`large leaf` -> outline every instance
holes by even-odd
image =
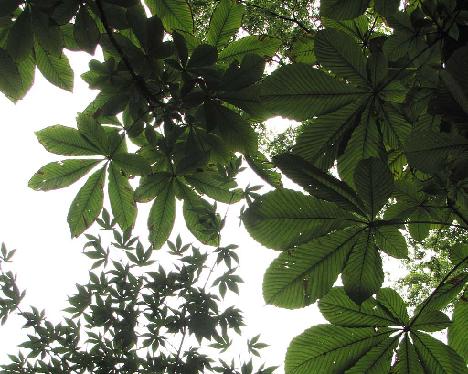
[[[422,332],[415,333],[411,333],[411,337],[417,353],[418,357],[426,371],[438,373],[457,374],[467,373],[468,371],[465,363],[461,357],[451,348],[445,345],[440,341]]]
[[[397,227],[391,226],[380,226],[375,228],[373,232],[375,242],[379,249],[385,252],[393,257],[400,259],[404,259],[408,257],[408,248],[404,237]]]
[[[278,115],[294,119],[300,121],[320,115],[336,111],[344,106],[353,102],[365,100],[368,95],[365,89],[355,88],[329,76],[324,72],[302,63],[287,65],[276,70],[268,77],[264,80],[261,86],[261,97],[263,106],[263,110],[268,112],[270,116]]]
[[[276,188],[281,188],[282,186],[281,174],[273,170],[274,166],[267,158],[265,155],[258,151],[251,154],[245,155],[245,159],[252,170],[261,178],[265,181],[272,186]]]
[[[401,341],[399,346],[395,364],[394,367],[395,373],[400,374],[421,374],[426,373],[422,367],[418,357],[415,349],[408,336],[409,335],[405,335]]]
[[[395,290],[388,288],[381,288],[377,294],[377,303],[389,313],[393,318],[397,325],[405,326],[408,324],[409,318],[405,302],[404,302],[399,294]]]
[[[37,44],[36,45],[35,50],[37,67],[42,74],[49,82],[62,89],[69,91],[73,91],[73,84],[74,74],[67,57],[63,54],[56,56],[46,51]]]
[[[168,32],[179,30],[192,34],[194,26],[191,9],[187,1],[185,0],[145,0],[146,4],[153,14],[158,16],[162,21],[165,28]]]
[[[212,45],[218,47],[223,46],[229,42],[232,37],[236,34],[241,25],[244,8],[242,5],[233,0],[221,0],[216,7],[211,18],[206,38],[207,42]]]
[[[380,159],[374,158],[369,158],[359,162],[354,173],[354,181],[358,195],[365,202],[372,220],[380,210],[387,202],[393,190],[393,178],[387,166]]]
[[[343,32],[332,29],[325,29],[318,32],[315,38],[315,54],[319,63],[324,67],[332,71],[339,76],[355,84],[366,86],[367,82],[366,60],[361,49],[355,41],[355,40]]]
[[[117,223],[118,223],[122,230],[126,230],[134,225],[137,213],[136,205],[134,201],[133,190],[128,180],[128,178],[122,175],[120,167],[112,162],[111,163],[109,168],[108,183],[108,190],[113,216]]]
[[[353,328],[330,325],[318,325],[306,330],[292,341],[287,351],[285,362],[285,372],[288,374],[337,373],[342,373],[353,366],[357,360],[386,337],[389,333],[377,333],[371,328]]]
[[[48,151],[55,154],[71,156],[96,155],[100,154],[100,150],[95,147],[84,138],[76,129],[60,125],[53,125],[37,132],[36,135],[38,140],[46,149]]]
[[[337,19],[352,19],[357,17],[363,14],[367,8],[369,4],[369,0],[321,0],[320,5],[320,15],[328,18]]]
[[[0,91],[4,93],[9,99],[15,102],[20,99],[23,95],[21,94],[22,80],[18,70],[18,68],[13,60],[10,56],[4,49],[0,48]]]
[[[75,160],[67,160],[55,162],[52,162],[40,168],[30,180],[29,179],[28,185],[31,189],[46,191],[66,187],[72,184],[88,173],[92,168],[102,161],[98,159],[79,159]]]
[[[163,172],[159,172],[146,177],[141,178],[139,187],[136,188],[135,193],[135,200],[142,203],[151,201],[163,191],[170,182],[173,177],[171,173]]]
[[[345,290],[349,297],[355,302],[359,304],[368,299],[373,294],[377,292],[383,283],[384,277],[381,258],[373,239],[372,235],[366,231],[361,234],[352,250],[342,274],[342,278]]]
[[[174,225],[176,213],[176,200],[174,188],[174,183],[172,179],[169,179],[161,188],[159,193],[158,193],[150,211],[148,218],[148,228],[150,232],[149,239],[155,249],[160,249],[169,237]]]
[[[291,249],[310,240],[324,235],[332,231],[352,225],[355,220],[354,216],[330,203],[322,201],[312,197],[303,195],[302,193],[286,189],[282,189],[267,193],[256,200],[246,211],[243,216],[244,224],[252,237],[267,247],[280,250]]]
[[[452,323],[448,329],[448,343],[466,362],[468,359],[468,347],[466,333],[466,329],[468,325],[468,302],[465,298],[461,298],[457,303],[456,301],[453,311],[452,319]]]
[[[244,56],[248,54],[256,54],[263,57],[272,57],[278,49],[281,43],[279,39],[266,36],[258,37],[260,36],[246,36],[231,43],[219,53],[218,61],[224,63],[230,63],[236,60],[241,61]]]
[[[324,317],[332,324],[347,327],[363,327],[390,326],[395,324],[395,319],[375,306],[375,302],[371,299],[359,305],[353,302],[347,295],[342,287],[336,287],[329,291],[318,303],[320,310]]]
[[[142,156],[138,154],[128,153],[117,153],[112,156],[113,162],[118,165],[123,171],[129,175],[136,176],[143,176],[147,175],[151,173],[151,168],[147,161]]]
[[[102,209],[104,196],[103,189],[105,180],[106,166],[92,174],[80,190],[72,202],[69,211],[67,218],[72,237],[77,237],[92,225],[92,224],[99,215]]]
[[[360,214],[365,214],[365,208],[362,201],[359,198],[354,190],[350,188],[347,184],[327,173],[317,168],[312,164],[293,154],[282,154],[274,157],[274,162],[288,178],[302,187],[308,192],[315,197],[335,203],[342,208]]]
[[[75,20],[74,27],[74,37],[76,41],[78,46],[82,49],[92,54],[93,54],[99,42],[100,38],[100,32],[96,23],[85,6],[81,6]]]
[[[14,24],[10,30],[8,35],[7,48],[9,53],[15,60],[20,61],[26,58],[31,55],[32,50],[34,42],[33,31],[32,33],[31,14],[29,8],[25,8],[25,9],[16,19]]]
[[[263,282],[263,295],[266,302],[280,307],[292,309],[306,306],[314,302],[328,292],[333,285],[342,270],[348,255],[355,243],[357,234],[356,230],[343,230],[298,246],[291,251],[285,251],[271,264],[265,274]]]
[[[352,368],[346,371],[347,374],[360,374],[364,373],[369,374],[376,374],[387,373],[389,372],[394,350],[398,345],[399,335],[392,337],[388,337],[369,350],[364,356],[360,358]]]
[[[242,190],[238,188],[234,188],[238,185],[232,180],[230,180],[224,177],[215,172],[205,171],[204,172],[196,173],[186,177],[187,182],[193,186],[198,192],[216,200],[228,204],[236,203],[241,200],[243,196]]]

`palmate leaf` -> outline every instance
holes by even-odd
[[[169,179],[166,179],[165,183],[161,183],[160,187],[150,211],[148,218],[148,228],[150,232],[149,239],[155,249],[160,249],[169,237],[172,231],[174,225],[176,213],[176,199],[173,178]]]
[[[328,292],[335,282],[345,263],[347,256],[355,244],[359,231],[352,229],[339,231],[325,237],[316,239],[298,246],[289,252],[285,251],[271,264],[264,275],[263,284],[263,295],[266,303],[289,309],[300,308],[311,304]]]
[[[409,338],[409,336],[405,334],[399,345],[395,364],[393,370],[398,374],[421,374],[426,373],[420,363],[415,349]]]
[[[456,302],[453,310],[452,319],[452,323],[448,329],[448,343],[466,362],[468,359],[468,346],[466,340],[466,328],[468,325],[468,301],[465,300],[467,299],[463,297],[458,301]]]
[[[73,84],[74,74],[67,57],[63,54],[57,56],[50,53],[43,49],[40,45],[36,43],[35,48],[36,63],[39,70],[42,74],[49,82],[62,89],[69,91],[73,91]]]
[[[185,177],[188,183],[194,187],[198,192],[216,200],[228,204],[232,204],[241,200],[243,196],[243,189],[235,188],[237,185],[233,180],[229,180],[215,172],[205,171],[204,172],[196,173]]]
[[[353,215],[339,208],[335,205],[312,197],[303,195],[302,193],[286,189],[282,189],[267,193],[255,201],[246,211],[243,216],[244,224],[252,237],[267,247],[279,250],[289,249],[333,231],[353,225],[356,221]]]
[[[66,187],[71,185],[85,175],[102,160],[98,159],[78,159],[76,160],[67,160],[55,162],[52,162],[40,168],[30,180],[29,179],[28,185],[31,189],[46,191]]]
[[[363,14],[367,8],[369,4],[369,0],[322,0],[320,3],[320,14],[321,16],[333,19],[352,19],[357,17]]]
[[[170,183],[173,176],[171,173],[165,172],[158,172],[146,177],[141,178],[139,187],[136,188],[135,193],[135,201],[143,203],[148,202],[152,200],[162,192]]]
[[[252,170],[262,179],[273,187],[277,188],[281,188],[282,186],[281,174],[273,170],[274,166],[272,162],[268,160],[264,154],[259,151],[246,155],[244,155],[245,159]]]
[[[333,78],[325,73],[306,64],[298,63],[297,64],[287,65],[276,70],[261,83],[261,90],[262,110],[267,112],[270,116],[279,115],[300,121],[319,115],[334,112],[346,105],[355,102],[361,102],[369,97],[367,90],[353,87]]]
[[[367,82],[366,59],[357,43],[349,36],[343,32],[332,29],[324,29],[317,33],[315,39],[315,54],[319,63],[324,67],[334,72],[340,77],[345,79],[356,85],[366,86]]]
[[[382,226],[380,227],[376,227],[373,231],[374,238],[375,242],[379,249],[385,252],[391,256],[400,259],[404,259],[408,257],[408,248],[404,237],[397,227],[389,226]]]
[[[293,339],[286,353],[285,366],[285,373],[290,374],[336,373],[342,373],[353,366],[356,361],[375,346],[388,337],[390,333],[386,331],[382,332],[377,332],[372,328],[354,328],[329,325],[318,325],[304,331],[301,335]]]
[[[444,329],[451,325],[451,322],[448,316],[441,312],[436,310],[431,311],[422,313],[418,316],[417,320],[413,323],[412,328],[416,330],[419,330],[431,332],[439,331]]]
[[[106,166],[93,173],[90,177],[79,191],[71,204],[67,218],[72,237],[77,237],[88,228],[89,228],[98,216],[102,209],[104,196],[103,192],[106,170]]]
[[[376,298],[378,305],[383,309],[391,316],[392,316],[394,321],[398,325],[407,325],[409,321],[409,318],[406,305],[401,297],[395,290],[388,288],[383,288],[379,290]]]
[[[126,174],[134,176],[143,176],[147,175],[151,173],[151,168],[147,161],[139,154],[127,153],[117,153],[112,156],[112,161],[122,169]]]
[[[178,30],[192,34],[193,32],[194,25],[191,8],[186,0],[145,0],[145,2],[152,14],[157,16],[161,19],[165,29],[170,32]]]
[[[360,358],[352,368],[346,371],[347,374],[360,374],[364,373],[369,374],[380,374],[389,372],[390,367],[394,350],[398,345],[399,335],[392,337],[388,337],[380,342],[369,350],[365,355]]]
[[[117,223],[118,223],[122,230],[126,230],[133,227],[137,214],[137,209],[134,201],[133,190],[128,180],[128,178],[122,175],[120,167],[112,161],[109,166],[108,183],[108,190],[113,216]]]
[[[70,156],[99,155],[102,152],[85,139],[76,129],[60,125],[53,125],[37,132],[36,135],[38,140],[46,149],[48,151],[55,154]]]
[[[206,38],[208,43],[216,47],[221,47],[228,43],[231,38],[235,35],[240,28],[244,11],[244,7],[233,0],[221,0],[215,9],[211,18]]]
[[[293,154],[283,154],[274,157],[274,162],[288,178],[302,187],[312,195],[318,198],[335,203],[342,208],[346,210],[352,211],[365,216],[366,212],[362,209],[364,204],[357,195],[356,192],[345,183],[316,167],[312,164],[306,161],[300,157]]]

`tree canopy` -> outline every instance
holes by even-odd
[[[311,1],[223,0],[215,2],[176,0],[0,0],[0,91],[14,103],[24,97],[33,84],[36,69],[57,88],[72,91],[74,78],[65,49],[94,55],[98,48],[104,57],[90,60],[89,71],[81,76],[98,95],[76,118],[76,125],[51,125],[35,134],[47,151],[67,158],[43,166],[30,178],[29,187],[42,192],[67,187],[81,180],[82,186],[69,207],[67,218],[71,237],[86,236],[85,253],[93,261],[88,284],[78,285],[63,323],[54,326],[36,307],[26,312],[19,305],[25,293],[18,289],[13,272],[3,269],[14,255],[2,245],[0,313],[3,323],[11,313],[18,313],[32,330],[19,353],[1,368],[7,373],[206,373],[272,373],[276,368],[252,360],[230,363],[203,350],[203,344],[223,353],[230,348],[232,331],[240,332],[242,313],[236,308],[219,309],[226,292],[238,292],[236,244],[221,243],[225,222],[218,205],[245,202],[240,219],[254,240],[279,253],[264,275],[263,294],[266,303],[291,310],[316,303],[329,323],[312,326],[290,342],[283,367],[287,374],[332,373],[466,373],[467,280],[468,246],[465,241],[447,241],[444,270],[438,273],[427,294],[417,302],[406,301],[393,287],[384,287],[383,258],[409,259],[409,243],[424,243],[418,250],[429,253],[426,237],[468,231],[468,4],[461,0],[333,0]],[[291,143],[271,159],[261,150],[257,125],[276,115],[302,123]],[[169,241],[178,211],[180,205],[185,225],[200,245]],[[152,204],[147,218],[148,247],[132,232],[139,204]],[[271,187],[266,192],[255,186],[239,187],[235,177],[247,166]],[[89,233],[94,223],[114,236],[108,249],[100,235]],[[161,249],[174,257],[171,270],[157,264]],[[253,357],[265,346],[257,336],[246,343]],[[446,343],[430,334],[437,331],[447,331]],[[295,183],[294,190],[283,187],[282,176]],[[446,305],[453,305],[453,314],[446,314]],[[214,269],[222,275],[211,280]],[[113,260],[117,251],[124,260]],[[109,200],[110,212],[103,207]]]

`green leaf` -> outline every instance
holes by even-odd
[[[148,228],[150,232],[149,239],[155,249],[161,248],[171,234],[174,225],[176,214],[176,201],[173,178],[166,180],[166,184],[162,185],[151,208],[148,218]]]
[[[347,295],[342,287],[335,287],[328,292],[324,297],[320,299],[318,305],[322,314],[328,321],[334,325],[349,327],[374,327],[378,326],[382,327],[394,325],[395,320],[379,308],[375,307],[375,301],[370,299],[359,305],[353,302]]]
[[[240,66],[238,66],[237,61],[233,62],[226,71],[222,79],[221,86],[223,91],[239,90],[252,85],[261,79],[265,68],[265,60],[260,56],[253,54],[246,54],[241,61]]]
[[[468,157],[468,140],[460,136],[442,133],[427,131],[413,131],[410,135],[405,145],[404,150],[410,166],[415,167],[424,172],[431,173],[441,172],[447,162],[462,157]]]
[[[360,358],[352,368],[346,371],[347,374],[360,374],[364,373],[369,374],[376,374],[387,373],[389,372],[394,350],[398,345],[398,340],[399,336],[394,337],[388,337],[369,350],[365,355]]]
[[[468,347],[466,337],[466,328],[468,325],[468,302],[463,297],[458,301],[456,302],[453,310],[452,319],[452,323],[448,329],[448,343],[466,362],[468,359]]]
[[[32,50],[34,42],[31,20],[31,14],[29,8],[25,8],[25,9],[16,19],[14,24],[10,30],[8,36],[7,49],[11,57],[18,61],[24,60],[31,55]]]
[[[46,191],[66,187],[71,185],[85,175],[102,160],[94,159],[78,159],[76,160],[67,160],[55,162],[52,162],[40,168],[30,180],[29,179],[28,185],[31,189]]]
[[[408,248],[405,239],[402,234],[397,227],[387,226],[379,226],[373,231],[374,237],[375,242],[379,249],[385,252],[391,256],[400,259],[404,259],[408,258]]]
[[[228,64],[236,60],[241,61],[244,56],[248,54],[256,54],[263,57],[272,57],[278,49],[281,43],[279,39],[267,36],[246,36],[231,43],[219,53],[218,60],[219,62]]]
[[[17,63],[18,72],[21,78],[21,87],[18,88],[19,98],[23,98],[27,93],[32,86],[34,82],[35,75],[36,69],[36,64],[33,56],[31,55],[23,60],[22,60]]]
[[[398,0],[375,0],[375,9],[380,15],[385,16],[390,16],[398,12],[399,7],[400,5],[400,1]]]
[[[310,240],[324,235],[332,231],[344,228],[353,224],[355,219],[353,215],[340,209],[333,204],[319,200],[296,191],[284,189],[267,193],[256,200],[246,211],[243,216],[244,224],[252,237],[267,247],[279,250],[291,249]]]
[[[378,291],[377,296],[377,303],[393,317],[396,323],[402,326],[406,326],[409,322],[409,318],[406,305],[401,297],[395,290],[388,288],[383,288]]]
[[[199,44],[193,51],[189,60],[187,64],[187,69],[195,69],[197,72],[196,68],[211,66],[215,64],[217,60],[218,54],[216,48],[210,45],[206,44]]]
[[[418,317],[416,321],[412,326],[412,330],[421,330],[431,332],[433,332],[445,329],[451,325],[451,322],[448,316],[439,311],[433,310],[432,311],[424,312]]]
[[[327,28],[331,28],[342,31],[355,38],[358,40],[363,41],[366,39],[369,27],[369,23],[366,15],[362,15],[358,17],[351,20],[337,20],[324,17],[321,17],[322,24]]]
[[[77,237],[92,225],[92,224],[99,215],[102,209],[104,196],[103,191],[105,179],[106,167],[105,165],[104,167],[92,174],[78,193],[71,204],[67,218],[72,237]]]
[[[49,82],[62,89],[69,91],[73,91],[73,86],[74,74],[67,57],[63,54],[56,56],[49,53],[36,44],[35,49],[37,67],[42,74]]]
[[[191,8],[186,0],[144,0],[153,15],[157,15],[161,19],[166,31],[171,32],[178,30],[192,34],[194,29],[194,25]]]
[[[126,174],[134,176],[145,176],[151,173],[151,167],[146,160],[142,156],[138,154],[126,153],[117,153],[112,156],[112,161],[122,169]]]
[[[107,136],[105,131],[102,125],[98,123],[96,119],[90,115],[86,113],[80,113],[77,117],[77,125],[79,133],[90,143],[99,150],[102,155],[108,155],[109,153],[108,147],[109,148]]]
[[[468,372],[466,365],[462,358],[451,348],[445,345],[440,341],[424,333],[419,332],[417,333],[411,333],[411,337],[418,356],[424,368],[432,372],[452,374],[459,374]]]
[[[321,16],[333,19],[352,19],[357,17],[363,14],[367,8],[369,4],[369,0],[322,0],[320,3],[320,14]]]
[[[366,60],[361,49],[357,44],[354,39],[343,32],[332,29],[325,29],[320,31],[316,34],[315,41],[315,54],[319,63],[324,67],[332,71],[342,78],[346,79],[352,83],[363,86],[367,86]]]
[[[262,82],[261,89],[262,110],[267,112],[271,116],[279,115],[300,121],[320,115],[336,111],[344,106],[353,102],[359,102],[363,100],[368,96],[366,91],[361,89],[355,88],[331,77],[325,73],[306,64],[297,63],[276,69],[273,73]]]
[[[393,178],[386,164],[383,163],[380,159],[374,158],[369,158],[359,162],[354,173],[354,181],[358,195],[363,200],[367,207],[371,218],[374,218],[381,209],[387,202],[393,190]]]
[[[368,351],[385,338],[388,333],[375,333],[374,329],[370,328],[353,328],[330,325],[318,325],[306,330],[300,335],[293,339],[286,353],[285,366],[285,373],[292,374],[331,373],[342,373],[353,366],[354,363]]]
[[[100,39],[100,32],[94,20],[89,13],[86,6],[81,6],[75,20],[73,33],[77,44],[80,48],[93,55]]]
[[[120,171],[120,167],[111,162],[109,167],[108,184],[108,190],[113,216],[123,231],[133,227],[137,214],[137,210],[133,195],[133,190],[129,182],[127,177],[123,176]]]
[[[355,243],[357,234],[356,230],[343,230],[298,246],[292,250],[283,252],[270,266],[265,273],[263,283],[263,295],[266,303],[289,309],[300,308],[311,304],[328,292],[335,282],[345,263],[348,255]]]
[[[101,152],[97,149],[82,136],[80,134],[76,129],[60,125],[53,125],[37,132],[36,135],[38,140],[46,149],[48,151],[55,154],[71,156],[97,155]]]
[[[18,68],[13,60],[10,56],[4,49],[0,48],[0,91],[4,93],[8,98],[14,102],[20,99],[23,95],[21,91],[22,81]]]
[[[135,193],[135,201],[143,203],[148,202],[152,200],[162,192],[170,182],[173,177],[171,173],[163,172],[159,172],[146,177],[141,178],[139,187],[136,188]]]
[[[34,10],[38,8],[33,6],[32,19],[32,25],[35,38],[37,42],[36,45],[36,53],[39,46],[46,54],[59,58],[62,54],[63,42],[63,37],[60,29],[50,17],[42,11]]]
[[[315,52],[314,39],[310,34],[306,34],[293,41],[292,47],[288,53],[288,57],[295,63],[315,64],[316,60]]]
[[[425,372],[420,363],[416,351],[407,334],[406,333],[400,343],[397,354],[396,361],[394,366],[396,374],[424,374]]]
[[[363,232],[357,240],[348,259],[342,274],[342,278],[345,290],[349,297],[358,304],[362,304],[363,301],[367,300],[370,296],[378,291],[383,283],[384,277],[381,258],[373,239],[369,232]]]
[[[274,157],[274,162],[288,178],[299,185],[312,195],[318,198],[335,203],[342,208],[346,210],[352,211],[365,216],[365,208],[354,190],[345,183],[325,172],[317,168],[312,164],[293,154],[283,154]]]
[[[205,171],[186,176],[185,178],[189,184],[193,186],[198,192],[216,200],[228,204],[232,204],[241,200],[243,196],[242,190],[238,188],[234,189],[237,185],[233,180],[230,180],[215,172]]]
[[[221,47],[227,44],[237,32],[241,25],[244,10],[244,6],[233,0],[221,0],[216,7],[211,18],[206,37],[208,43],[216,47]]]
[[[278,188],[282,188],[281,174],[276,172],[273,170],[274,166],[266,157],[264,154],[259,151],[251,154],[244,155],[245,159],[252,170],[262,179],[273,187]]]

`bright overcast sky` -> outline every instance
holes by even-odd
[[[91,262],[81,252],[84,238],[71,240],[66,219],[69,205],[83,181],[64,189],[47,192],[36,192],[27,187],[28,180],[42,165],[61,158],[47,152],[36,140],[34,132],[50,125],[59,124],[74,126],[76,113],[84,109],[95,95],[78,76],[87,70],[87,54],[69,54],[75,74],[75,88],[73,94],[58,89],[47,82],[37,72],[35,84],[24,100],[15,105],[2,96],[0,100],[0,156],[3,175],[0,190],[0,243],[4,241],[8,249],[18,249],[14,261],[14,270],[17,274],[20,289],[27,289],[27,295],[22,304],[23,311],[30,305],[46,310],[46,315],[54,322],[59,322],[63,314],[61,310],[66,306],[67,296],[75,292],[75,283],[86,283]],[[288,344],[292,338],[310,326],[324,321],[315,306],[293,311],[266,306],[261,295],[261,283],[264,271],[278,253],[261,247],[238,224],[239,204],[231,208],[227,224],[222,236],[223,244],[238,243],[241,262],[240,275],[244,280],[239,297],[230,297],[229,301],[236,304],[243,311],[248,327],[244,330],[247,338],[262,333],[263,341],[271,345],[264,353],[262,358],[269,364],[281,364]],[[25,331],[21,330],[20,320],[11,319],[0,330],[0,363],[5,363],[6,354],[17,352],[16,345],[23,341]],[[149,204],[139,205],[140,211],[134,234],[145,238],[147,234],[145,222]],[[182,232],[184,242],[192,241],[193,237],[184,229],[183,221],[179,219],[173,232],[172,240],[178,232]],[[260,184],[259,179],[247,174],[239,179],[241,184]],[[281,121],[274,121],[273,126],[285,128]],[[95,228],[90,233],[97,233],[99,228]],[[232,352],[236,356],[242,352]]]

